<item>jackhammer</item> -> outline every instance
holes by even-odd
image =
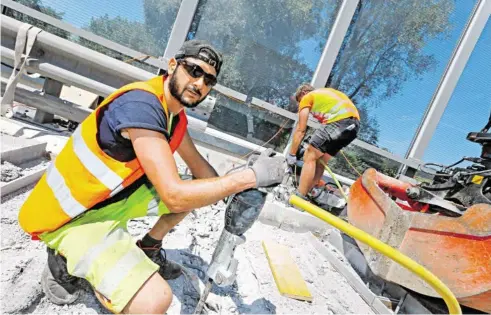
[[[201,314],[206,300],[214,283],[220,287],[224,287],[233,284],[236,278],[236,273],[238,265],[238,261],[234,256],[235,250],[238,245],[244,244],[246,240],[243,234],[252,226],[257,219],[265,203],[268,191],[263,188],[257,189],[250,189],[236,194],[228,198],[225,214],[225,225],[213,254],[212,259],[206,274],[206,281],[204,290],[193,314]],[[253,162],[253,159],[249,159],[247,165]]]

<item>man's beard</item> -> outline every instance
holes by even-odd
[[[184,106],[188,108],[193,108],[200,104],[204,99],[204,98],[194,102],[189,102],[185,100],[183,95],[187,88],[183,88],[181,93],[179,93],[179,88],[177,82],[176,76],[172,75],[169,82],[169,88],[171,95],[175,98]],[[201,97],[201,93],[197,90],[193,90],[191,86],[192,91],[196,93]]]

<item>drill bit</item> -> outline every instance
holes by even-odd
[[[193,314],[201,314],[206,300],[210,292],[213,285],[213,280],[210,278],[209,278],[206,284],[203,292]]]

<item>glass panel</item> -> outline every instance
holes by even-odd
[[[87,30],[105,38],[143,53],[157,57],[163,55],[169,36],[182,0],[122,0],[118,1],[100,0],[87,0],[83,1],[73,0],[18,0],[17,2],[62,20],[80,28]]]
[[[458,161],[464,156],[477,157],[481,156],[481,145],[466,140],[466,137],[469,132],[477,132],[484,128],[491,111],[491,81],[490,77],[491,71],[491,19],[489,19],[469,59],[450,100],[425,153],[424,160],[428,162],[433,162],[448,165]]]
[[[224,53],[224,65],[219,77],[219,83],[252,97],[256,97],[286,109],[289,104],[289,96],[295,93],[296,86],[305,81],[310,81],[330,32],[340,0],[279,0],[257,1],[227,0],[206,0],[199,3],[188,38],[206,39]]]
[[[362,117],[362,127],[359,139],[383,148],[389,148],[393,153],[404,156],[435,90],[469,18],[476,1],[460,1],[448,0],[426,1],[415,0],[395,1],[365,0],[360,2],[331,74],[326,85],[340,90],[350,96],[360,110]]]
[[[194,110],[187,110],[188,115],[208,122],[208,127],[221,131],[228,134],[253,143],[282,152],[286,145],[294,124],[292,120],[259,108],[253,105],[249,106],[246,104],[235,101],[217,92],[212,92],[211,97],[216,98],[214,106],[210,115],[205,114],[211,109],[209,107],[205,109],[201,104]]]
[[[330,160],[328,164],[334,173],[356,180],[367,168],[373,168],[380,172],[389,176],[395,177],[401,164],[395,161],[394,161],[353,144],[351,144],[338,154]]]

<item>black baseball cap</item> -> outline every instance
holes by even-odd
[[[187,57],[191,57],[199,59],[209,64],[214,67],[218,75],[220,71],[223,62],[222,55],[219,51],[206,41],[202,40],[189,40],[184,43],[178,52],[173,56],[177,59],[182,59]]]

